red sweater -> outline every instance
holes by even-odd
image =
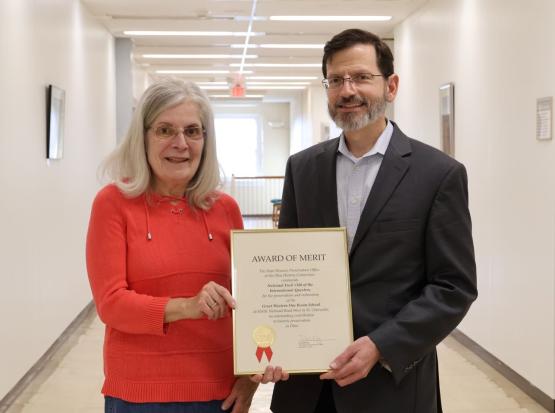
[[[212,280],[230,289],[230,229],[242,229],[242,219],[237,205],[231,197],[222,193],[210,211],[192,210],[184,199],[173,205],[170,198],[151,195],[149,203],[144,196],[130,199],[123,196],[116,186],[108,185],[98,193],[93,203],[87,239],[87,269],[96,307],[101,320],[106,324],[104,347],[104,366],[105,380],[102,393],[133,402],[156,402],[221,400],[228,396],[234,382],[232,359],[232,328],[231,315],[215,321],[204,319],[179,321],[164,325],[164,311],[170,297],[190,297],[196,295],[204,284]]]

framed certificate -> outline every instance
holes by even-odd
[[[353,341],[349,269],[345,228],[327,228],[321,229],[246,230],[236,230],[231,232],[232,277],[232,291],[237,304],[233,314],[234,369],[236,375],[261,373],[267,365],[280,366],[290,373],[314,373],[328,370],[330,362]]]

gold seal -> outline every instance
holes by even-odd
[[[270,347],[273,343],[275,338],[275,333],[271,327],[264,325],[256,327],[253,331],[252,336],[256,344],[260,348],[266,348]]]

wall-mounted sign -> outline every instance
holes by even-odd
[[[536,130],[536,138],[539,140],[548,140],[552,139],[552,117],[553,97],[537,98]]]
[[[445,153],[453,157],[455,156],[455,136],[454,129],[455,125],[454,102],[454,83],[446,83],[448,84],[441,85],[439,89],[440,107],[440,126],[441,148]]]

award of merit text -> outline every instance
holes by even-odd
[[[318,289],[312,279],[320,272],[320,268],[291,268],[287,269],[271,268],[266,266],[258,271],[265,278],[264,288],[261,292],[262,300],[257,308],[253,309],[253,314],[266,314],[272,322],[285,328],[297,328],[302,324],[309,323],[316,314],[329,311],[326,307],[322,306]],[[299,255],[292,254],[286,255],[254,256],[252,262],[276,262],[293,261],[297,262],[324,261],[327,254],[305,254]],[[317,344],[305,339],[300,343],[300,347]]]

